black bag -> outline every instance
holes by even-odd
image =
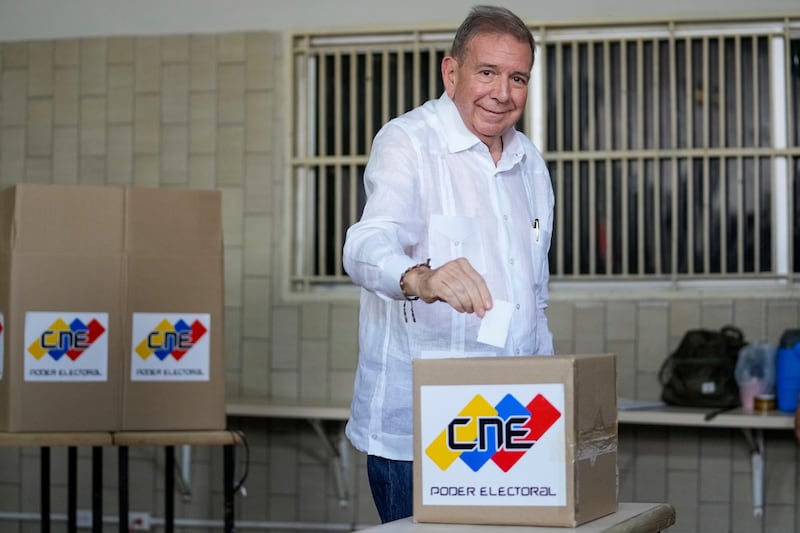
[[[747,344],[741,330],[732,326],[725,326],[719,331],[701,329],[691,330],[686,333],[675,351],[666,358],[659,372],[659,380],[662,387],[662,400],[669,405],[696,407],[731,408],[740,406],[739,390],[735,377],[735,369],[740,349]]]

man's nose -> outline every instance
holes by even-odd
[[[510,93],[510,86],[511,80],[502,77],[498,77],[496,81],[495,85],[493,89],[493,95],[497,100],[501,101],[505,101],[509,99]]]

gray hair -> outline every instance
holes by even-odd
[[[464,59],[469,41],[477,34],[490,33],[512,36],[522,43],[528,43],[530,47],[532,66],[535,55],[535,44],[534,39],[529,29],[519,17],[506,8],[497,6],[479,5],[473,7],[456,32],[452,45],[451,56],[461,63]]]

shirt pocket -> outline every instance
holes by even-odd
[[[443,215],[431,215],[429,233],[429,255],[431,259],[431,266],[435,268],[442,266],[446,262],[462,257],[466,258],[477,272],[486,274],[486,263],[483,244],[481,237],[479,220],[474,217]]]
[[[532,248],[532,263],[534,282],[537,285],[541,284],[549,273],[547,269],[548,264],[547,261],[551,237],[551,233],[539,227],[533,227],[530,231],[530,240]]]

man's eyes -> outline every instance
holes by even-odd
[[[525,76],[518,75],[514,75],[509,78],[514,82],[518,84],[527,85],[530,80]],[[479,72],[482,77],[491,77],[497,74],[492,70],[486,69]]]

